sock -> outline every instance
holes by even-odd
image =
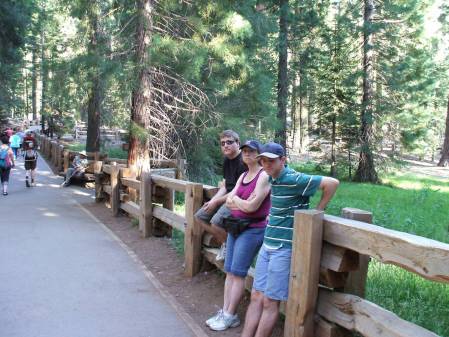
[[[225,318],[230,318],[234,316],[234,315],[231,314],[226,311],[223,310],[223,314]]]

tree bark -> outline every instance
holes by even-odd
[[[447,111],[446,120],[445,135],[442,148],[441,157],[439,161],[438,166],[445,166],[449,161],[449,96],[448,94]]]
[[[285,148],[286,148],[287,130],[287,111],[288,89],[287,53],[288,47],[287,43],[288,35],[288,0],[279,0],[279,5],[280,9],[279,16],[279,42],[278,46],[279,50],[278,73],[278,83],[277,104],[278,110],[277,117],[281,124],[275,134],[275,140]]]
[[[33,39],[32,54],[32,119],[35,120],[37,119],[38,107],[37,97],[38,75],[38,71],[37,50],[37,45],[35,41],[35,39]]]
[[[374,101],[373,80],[374,76],[373,63],[373,42],[374,38],[373,25],[373,20],[375,12],[375,7],[374,0],[365,0],[364,5],[364,45],[363,54],[363,89],[362,108],[361,119],[360,142],[361,147],[359,159],[359,163],[355,177],[356,181],[378,183],[378,176],[375,168],[373,155],[372,151],[374,131],[373,127],[374,119],[373,113],[374,111]]]
[[[150,62],[148,50],[151,43],[152,20],[153,0],[137,0],[137,10],[136,45],[135,64],[138,70],[138,78],[136,87],[132,94],[132,101],[130,127],[130,136],[128,158],[128,165],[131,170],[135,171],[138,177],[143,172],[149,171],[150,167],[149,139],[150,125],[150,107],[152,99],[151,94]]]
[[[46,62],[47,62],[46,58],[45,43],[45,38],[44,31],[45,30],[41,29],[41,80],[42,84],[41,101],[41,114],[44,114],[46,111],[46,94],[47,90],[48,72],[48,68]]]
[[[89,24],[90,32],[89,54],[94,61],[92,69],[92,80],[89,92],[88,101],[88,121],[87,128],[86,151],[89,152],[98,152],[100,149],[100,123],[101,113],[102,89],[98,57],[100,59],[100,35],[99,10],[96,3],[92,3],[90,10],[90,20]]]

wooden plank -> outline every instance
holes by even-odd
[[[70,166],[70,159],[69,161],[70,156],[70,152],[68,150],[64,150],[63,155],[64,156],[63,161],[63,170],[65,174]]]
[[[184,253],[185,251],[185,273],[187,277],[192,277],[200,271],[201,264],[202,228],[201,224],[196,220],[194,215],[198,209],[202,206],[203,200],[203,190],[201,184],[191,183],[186,184],[185,201],[185,214],[187,226],[185,232],[185,238],[184,242],[185,246]]]
[[[328,320],[337,324],[349,330],[354,330],[366,337],[409,337],[413,336],[426,337],[439,337],[436,334],[405,320],[401,319],[393,313],[357,296],[353,295],[330,291],[321,287],[319,291],[319,296],[317,309],[319,314]]]
[[[208,233],[204,233],[202,241],[203,245],[209,247],[213,247],[217,248],[221,246],[221,245],[212,234]]]
[[[339,218],[335,216],[325,215],[324,220],[324,240],[338,246],[344,247],[375,258],[384,263],[396,265],[430,280],[449,283],[449,244],[444,243],[402,232],[396,231],[373,225],[357,221]]]
[[[95,200],[96,202],[100,202],[104,199],[103,180],[104,174],[101,172],[97,173],[95,173]]]
[[[112,171],[112,167],[114,166],[106,164],[104,165],[103,166],[103,172],[110,175]]]
[[[293,234],[291,267],[290,268],[289,296],[287,303],[286,318],[284,332],[284,337],[310,337],[314,335],[314,318],[318,292],[319,274],[321,256],[323,228],[322,221],[324,212],[315,210],[302,210],[300,211],[295,211],[294,230]]]
[[[321,267],[325,269],[329,269],[336,272],[346,272],[350,271],[357,270],[359,266],[359,254],[355,251],[333,245],[325,242],[323,245],[321,263]]]
[[[358,269],[350,272],[347,278],[345,286],[341,290],[342,292],[356,295],[360,297],[365,297],[366,282],[368,275],[368,270],[371,257],[367,255],[359,255],[358,260],[359,265]],[[343,218],[355,220],[360,221],[367,223],[372,224],[372,213],[370,212],[354,208],[342,208],[341,214]]]
[[[168,188],[181,192],[186,192],[189,182],[184,181],[166,177],[159,175],[151,174],[151,178],[153,183],[164,188]],[[202,200],[202,195],[201,198]]]
[[[332,270],[328,269],[325,269],[321,267],[320,270],[320,275],[319,282],[320,284],[329,288],[343,288],[346,284],[348,277],[349,272],[336,272]]]
[[[140,190],[140,181],[136,179],[128,178],[121,178],[121,181],[122,185],[129,187],[136,190]]]
[[[129,214],[138,219],[140,215],[140,209],[139,205],[132,201],[128,201],[120,204],[120,208]]]
[[[158,175],[170,178],[176,179],[176,169],[174,168],[151,168],[150,173],[153,175]]]
[[[173,227],[183,232],[185,232],[185,227],[186,221],[185,217],[183,217],[177,214],[172,211],[158,205],[154,205],[153,208],[153,216]]]
[[[209,200],[218,192],[219,188],[219,187],[207,185],[203,185],[203,196],[205,200]]]
[[[120,192],[120,201],[122,202],[126,202],[130,201],[129,194],[122,192]]]
[[[141,213],[139,219],[139,228],[142,232],[142,237],[146,238],[154,235],[153,220],[152,211],[153,207],[152,200],[152,182],[150,174],[147,172],[142,172],[141,178],[141,182],[140,191],[141,191],[140,198],[140,207]]]
[[[118,216],[120,205],[120,186],[119,167],[117,166],[112,166],[110,177],[111,187],[111,192],[110,196],[111,204],[111,209],[114,216]]]
[[[318,315],[315,318],[315,337],[349,337],[354,335],[349,331],[339,326],[334,323],[329,322],[323,318]]]
[[[112,193],[112,190],[111,185],[103,185],[103,191],[109,195],[109,197]]]
[[[166,189],[162,204],[164,208],[165,209],[173,212],[174,210],[175,191],[170,189]],[[168,226],[164,224],[158,224],[158,228],[161,230],[161,234],[170,237],[172,236],[172,226]],[[185,219],[184,222],[185,224]]]

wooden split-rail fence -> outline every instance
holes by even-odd
[[[372,225],[372,213],[358,209],[344,208],[340,217],[328,215],[316,210],[302,210],[295,213],[289,299],[281,305],[285,316],[284,337],[338,337],[351,336],[356,332],[366,337],[438,337],[435,333],[400,318],[393,313],[364,299],[365,287],[369,262],[372,257],[384,264],[392,264],[433,282],[449,283],[449,245],[410,234]],[[224,264],[215,261],[217,249],[206,247],[211,238],[204,235],[201,226],[193,217],[196,211],[217,192],[218,188],[182,180],[175,178],[175,172],[168,169],[155,169],[138,180],[123,164],[104,164],[96,173],[96,201],[106,200],[115,216],[121,210],[139,220],[139,229],[144,237],[150,237],[159,230],[162,223],[171,228],[176,228],[185,234],[184,248],[185,252],[185,274],[191,278],[200,271],[203,263],[211,263],[222,269]],[[174,212],[174,191],[185,193],[185,215],[180,215]],[[247,287],[251,288],[254,270],[250,270],[246,281]]]

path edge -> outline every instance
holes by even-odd
[[[137,265],[142,271],[145,276],[157,290],[164,300],[165,299],[189,328],[196,337],[209,337],[190,315],[184,310],[179,302],[175,298],[144,264],[136,254],[110,229],[95,216],[92,212],[87,209],[80,203],[76,200],[73,200],[79,208],[90,217],[106,231],[126,252],[128,255]]]

